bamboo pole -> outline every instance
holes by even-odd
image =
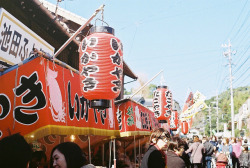
[[[154,79],[162,72],[164,71],[162,70],[159,72],[152,78],[141,87],[129,98],[132,98],[134,96],[141,90],[149,83]]]
[[[63,67],[68,69],[78,74],[79,74],[79,71],[76,69],[65,63],[61,61],[56,58],[55,58],[53,59],[53,57],[54,56],[51,56],[44,52],[40,51],[35,48],[34,47],[33,51],[38,54],[38,55],[47,59],[52,60]]]
[[[89,162],[91,165],[91,147],[90,136],[88,136],[89,150]]]
[[[67,46],[80,32],[81,31],[85,28],[96,15],[102,10],[103,10],[103,9],[105,5],[101,5],[93,14],[87,21],[84,25],[83,25],[69,38],[57,51],[54,55],[54,58],[56,58]]]

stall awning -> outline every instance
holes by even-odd
[[[112,101],[111,108],[101,110],[89,108],[88,100],[83,97],[80,90],[79,75],[71,70],[43,57],[32,57],[20,64],[12,67],[3,72],[0,72],[0,104],[1,108],[0,119],[0,139],[11,134],[20,132],[29,141],[51,135],[93,135],[115,137],[122,137],[134,135],[149,135],[152,129],[158,126],[157,120],[153,117],[153,113],[146,107],[129,99],[122,100],[116,102]]]

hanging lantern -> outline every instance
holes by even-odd
[[[90,35],[83,39],[80,45],[79,50],[79,63],[80,85],[81,91],[83,95],[86,99],[90,100],[90,107],[94,108],[98,108],[102,109],[110,107],[110,100],[117,98],[119,95],[121,90],[123,74],[123,57],[122,44],[120,40],[114,36],[114,29],[110,27],[104,26],[97,27],[92,27],[90,31]]]
[[[171,113],[171,118],[170,116],[169,121],[170,129],[174,131],[177,130],[178,126],[179,128],[179,115],[177,111],[178,110],[173,110]]]
[[[166,123],[168,118],[170,118],[171,113],[172,109],[172,94],[170,90],[168,90],[167,86],[158,86],[156,90],[154,91],[153,104],[153,109],[155,118],[160,122],[158,123]]]
[[[186,121],[182,121],[184,122],[181,122],[181,130],[183,134],[187,134],[188,132],[188,123]]]

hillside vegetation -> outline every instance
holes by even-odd
[[[223,131],[223,124],[228,122],[231,121],[231,108],[230,89],[226,90],[228,91],[222,92],[219,96],[218,94],[219,120],[219,130]],[[245,86],[247,87],[241,87],[234,89],[233,88],[234,100],[234,114],[238,114],[239,113],[239,109],[243,104],[250,96],[250,86]],[[204,127],[204,123],[205,125],[205,134],[209,136],[209,129],[210,131],[209,124],[209,120],[208,109],[206,109],[195,116],[194,121],[193,127],[200,127],[200,128]],[[217,115],[216,108],[216,96],[213,97],[205,101],[208,106],[210,105],[211,107],[211,128],[216,131],[216,119]],[[235,130],[236,137],[239,133],[239,130]]]

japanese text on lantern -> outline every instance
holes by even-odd
[[[118,65],[117,67],[116,65],[114,70],[110,72],[112,74],[110,75],[116,76],[117,80],[113,80],[110,82],[116,86],[114,86],[112,87],[112,91],[115,92],[120,91],[121,89],[121,81],[123,70],[118,66],[121,66],[122,62],[122,59],[118,51],[119,51],[119,45],[116,39],[112,38],[111,39],[111,48],[116,52],[115,54],[110,56],[111,59],[113,64]]]
[[[161,101],[160,103],[161,97],[161,93],[160,95],[161,92],[157,90],[155,91],[154,92],[153,106],[154,105],[153,107],[155,118],[159,118],[161,115]]]
[[[166,109],[165,112],[164,116],[167,117],[169,117],[171,115],[172,107],[172,95],[171,91],[167,90],[166,92],[165,90],[166,104],[164,107]]]
[[[99,66],[95,65],[86,65],[89,63],[93,61],[99,60],[98,59],[98,55],[96,52],[92,51],[90,54],[86,51],[87,47],[93,47],[97,45],[98,41],[98,39],[94,37],[92,37],[88,40],[86,37],[82,42],[82,49],[84,52],[80,59],[82,66],[83,64],[81,75],[84,75],[86,78],[81,82],[84,84],[83,91],[86,92],[89,90],[94,90],[99,82],[94,78],[96,77],[90,77],[90,74],[94,74],[98,72],[99,72]]]

